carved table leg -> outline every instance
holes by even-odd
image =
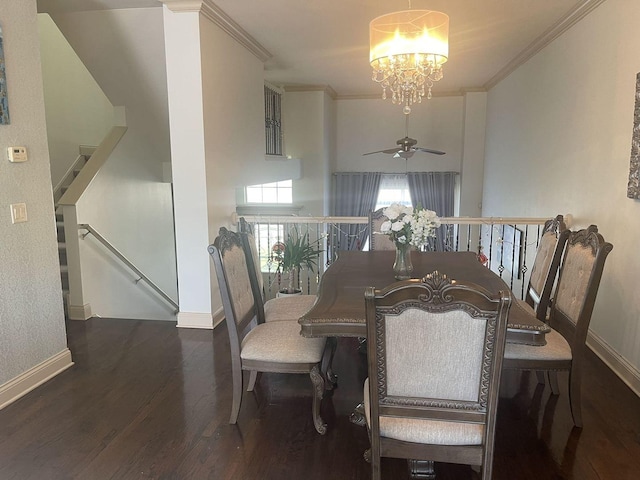
[[[361,426],[366,426],[366,420],[364,408],[364,404],[360,402],[356,407],[352,413],[351,413],[349,418],[350,422],[356,425]]]
[[[332,364],[336,349],[337,345],[337,337],[328,337],[326,342],[325,351],[323,355],[322,362],[321,370],[325,376],[325,388],[328,390],[332,390],[337,384],[337,377],[334,373],[332,369]]]
[[[409,475],[411,479],[419,479],[434,480],[436,479],[434,467],[434,461],[426,460],[419,460],[409,459],[408,462],[409,471]]]

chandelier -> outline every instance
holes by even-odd
[[[426,90],[427,99],[431,99],[431,87],[443,77],[442,66],[448,59],[448,41],[449,17],[441,12],[426,10],[406,10],[383,15],[372,20],[370,24],[370,62],[373,69],[372,79],[383,87],[382,99],[387,99],[387,89],[391,94],[393,103],[404,105],[403,110],[405,114],[410,113],[412,104],[421,102]]]

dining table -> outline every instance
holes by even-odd
[[[380,289],[396,282],[392,266],[395,258],[395,252],[389,250],[381,251],[341,251],[336,259],[323,274],[318,289],[317,299],[312,308],[299,319],[302,335],[306,337],[355,337],[366,338],[366,320],[364,294],[366,288],[370,286]],[[412,278],[420,278],[435,271],[445,275],[450,279],[476,283],[493,294],[510,290],[502,278],[478,261],[476,254],[472,252],[423,252],[415,250],[410,253],[413,266]],[[545,335],[551,330],[547,324],[537,319],[530,308],[517,301],[513,301],[509,312],[506,342],[542,346],[546,344]]]
[[[380,289],[396,282],[392,268],[395,257],[394,250],[376,251],[341,251],[336,259],[323,274],[318,289],[317,299],[312,308],[299,319],[302,335],[306,337],[328,337],[335,347],[336,337],[358,337],[364,341],[367,334],[364,292],[370,286]],[[423,252],[415,250],[410,253],[413,267],[412,278],[421,278],[436,271],[451,279],[476,283],[493,294],[510,290],[502,278],[481,263],[474,252]],[[506,342],[541,346],[546,344],[545,336],[550,330],[549,326],[535,317],[532,309],[518,301],[514,300],[509,310]],[[435,479],[434,461],[409,459],[408,464],[411,479]],[[353,423],[362,426],[366,425],[363,402],[354,409],[349,419]],[[331,369],[330,359],[327,374],[331,385],[337,381]]]

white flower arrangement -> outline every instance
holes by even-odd
[[[429,238],[435,237],[435,231],[440,225],[440,220],[434,211],[425,209],[420,206],[415,208],[394,203],[383,210],[383,214],[389,219],[383,222],[378,233],[388,235],[393,242],[398,246],[409,244],[418,248],[427,245]]]

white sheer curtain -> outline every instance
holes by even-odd
[[[380,182],[379,191],[376,204],[374,210],[387,207],[393,203],[398,203],[409,206],[412,205],[407,176],[404,172],[400,174],[382,174]]]

